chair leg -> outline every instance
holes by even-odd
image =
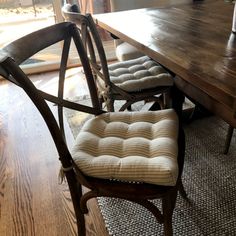
[[[132,111],[132,106],[130,104],[127,108],[128,111]]]
[[[99,99],[99,104],[101,110],[103,107],[104,100],[102,96],[100,96]]]
[[[77,215],[76,219],[77,217],[77,224],[78,236],[86,236],[85,221],[84,215],[81,211],[79,214],[80,214],[79,218]]]
[[[228,153],[232,137],[234,129],[230,124],[228,127],[228,130],[227,135],[225,143],[224,152],[222,153],[227,154]]]
[[[85,221],[84,213],[82,211],[80,207],[79,200],[81,198],[82,194],[82,187],[80,184],[78,192],[79,194],[79,198],[78,198],[73,201],[75,213],[77,224],[78,236],[86,236]],[[76,202],[76,203],[74,202],[75,200]]]
[[[131,107],[134,102],[135,101],[130,100],[126,100],[126,101],[121,107],[119,110],[120,111],[125,111],[127,108],[129,111],[129,107],[130,109]]]
[[[85,218],[84,214],[81,209],[80,206],[80,205],[79,203],[77,208],[76,206],[75,212],[77,223],[78,236],[86,236],[85,220]],[[80,184],[79,189],[80,195],[79,199],[81,198],[82,194],[82,187]],[[77,201],[78,203],[78,198]]]
[[[174,190],[174,191],[163,198],[162,203],[163,212],[164,222],[164,236],[171,236],[173,235],[172,220],[172,216],[176,201],[177,195],[177,190]]]
[[[170,107],[172,107],[170,93],[168,92],[166,93],[164,93],[163,96],[163,108],[162,109],[172,108]]]
[[[107,110],[110,112],[114,112],[114,100],[110,99],[109,98],[109,102],[107,102]]]
[[[78,236],[86,236],[85,222],[85,218],[84,214],[81,209],[80,204],[80,200],[82,196],[82,187],[74,178],[74,176],[69,175],[67,179],[71,195],[72,201],[74,208],[77,224],[77,226]]]
[[[180,178],[180,182],[178,188],[180,195],[185,199],[187,199],[187,194],[185,190],[181,179]]]

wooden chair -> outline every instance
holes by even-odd
[[[134,103],[141,101],[157,101],[162,108],[167,106],[166,104],[170,102],[167,95],[173,84],[173,76],[160,65],[148,57],[146,56],[132,60],[110,64],[108,65],[102,42],[92,17],[90,14],[84,15],[73,11],[69,3],[62,8],[62,12],[65,19],[76,24],[80,30],[85,47],[88,48],[88,54],[93,71],[96,77],[96,83],[98,90],[101,103],[105,102],[109,111],[114,111],[114,100],[122,100],[126,101],[119,110],[123,111],[128,108]],[[164,94],[164,99],[159,96]]]
[[[172,235],[172,215],[175,205],[178,189],[184,194],[181,182],[181,175],[183,168],[185,144],[183,131],[180,126],[176,112],[171,109],[157,111],[137,112],[105,112],[99,108],[97,92],[89,62],[78,31],[75,24],[67,22],[54,25],[27,35],[11,43],[0,50],[0,75],[19,86],[26,92],[43,117],[54,141],[70,191],[78,227],[78,235],[85,235],[85,223],[84,216],[88,211],[86,203],[90,198],[105,196],[125,199],[140,204],[153,213],[159,223],[163,223],[165,235]],[[61,41],[63,42],[63,46],[59,76],[58,96],[51,95],[36,88],[19,66],[23,62],[39,51]],[[84,70],[91,96],[93,108],[68,101],[63,98],[63,90],[67,60],[71,41],[75,43]],[[62,111],[63,106],[96,115],[85,123],[77,138],[72,153],[67,147],[64,136],[59,127],[63,128]],[[59,126],[46,102],[47,100],[58,105],[60,125]],[[160,198],[162,202],[162,212],[148,200]],[[87,187],[89,191],[83,194],[81,185]]]

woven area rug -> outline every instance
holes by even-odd
[[[175,210],[173,216],[173,223],[174,235],[183,236],[236,236],[236,154],[235,137],[234,135],[228,155],[222,154],[227,131],[227,123],[213,116],[202,119],[196,120],[189,124],[184,126],[186,137],[186,147],[185,162],[183,176],[183,183],[188,195],[189,201],[187,201],[178,196]],[[137,204],[128,202],[124,200],[108,198],[99,198],[98,201],[107,228],[110,235],[117,236],[150,236],[163,235],[163,227],[157,223],[152,214],[142,207]],[[66,114],[74,136],[78,133],[78,128],[88,116],[84,115],[82,119],[78,119],[80,112],[67,111]],[[155,204],[160,205],[160,201],[154,200]],[[83,100],[89,99],[85,97]]]

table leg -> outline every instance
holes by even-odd
[[[183,93],[174,85],[171,90],[172,107],[176,112],[178,116],[180,121],[182,122],[182,112],[184,100],[185,97]]]

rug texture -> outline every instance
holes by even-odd
[[[236,236],[236,156],[235,135],[234,135],[228,155],[222,154],[228,126],[225,122],[214,116],[196,120],[191,123],[184,126],[186,137],[186,148],[185,161],[183,175],[183,184],[188,195],[189,201],[187,201],[178,196],[175,210],[173,216],[173,225],[174,235],[183,236]],[[125,200],[100,197],[98,201],[106,226],[110,235],[117,236],[150,236],[163,235],[163,226],[157,223],[152,214],[140,205]],[[82,123],[88,118],[88,115],[66,110],[66,115],[73,133],[76,136]],[[85,97],[80,99],[86,104],[89,102],[89,98]],[[160,205],[160,200],[154,200],[155,204]]]

